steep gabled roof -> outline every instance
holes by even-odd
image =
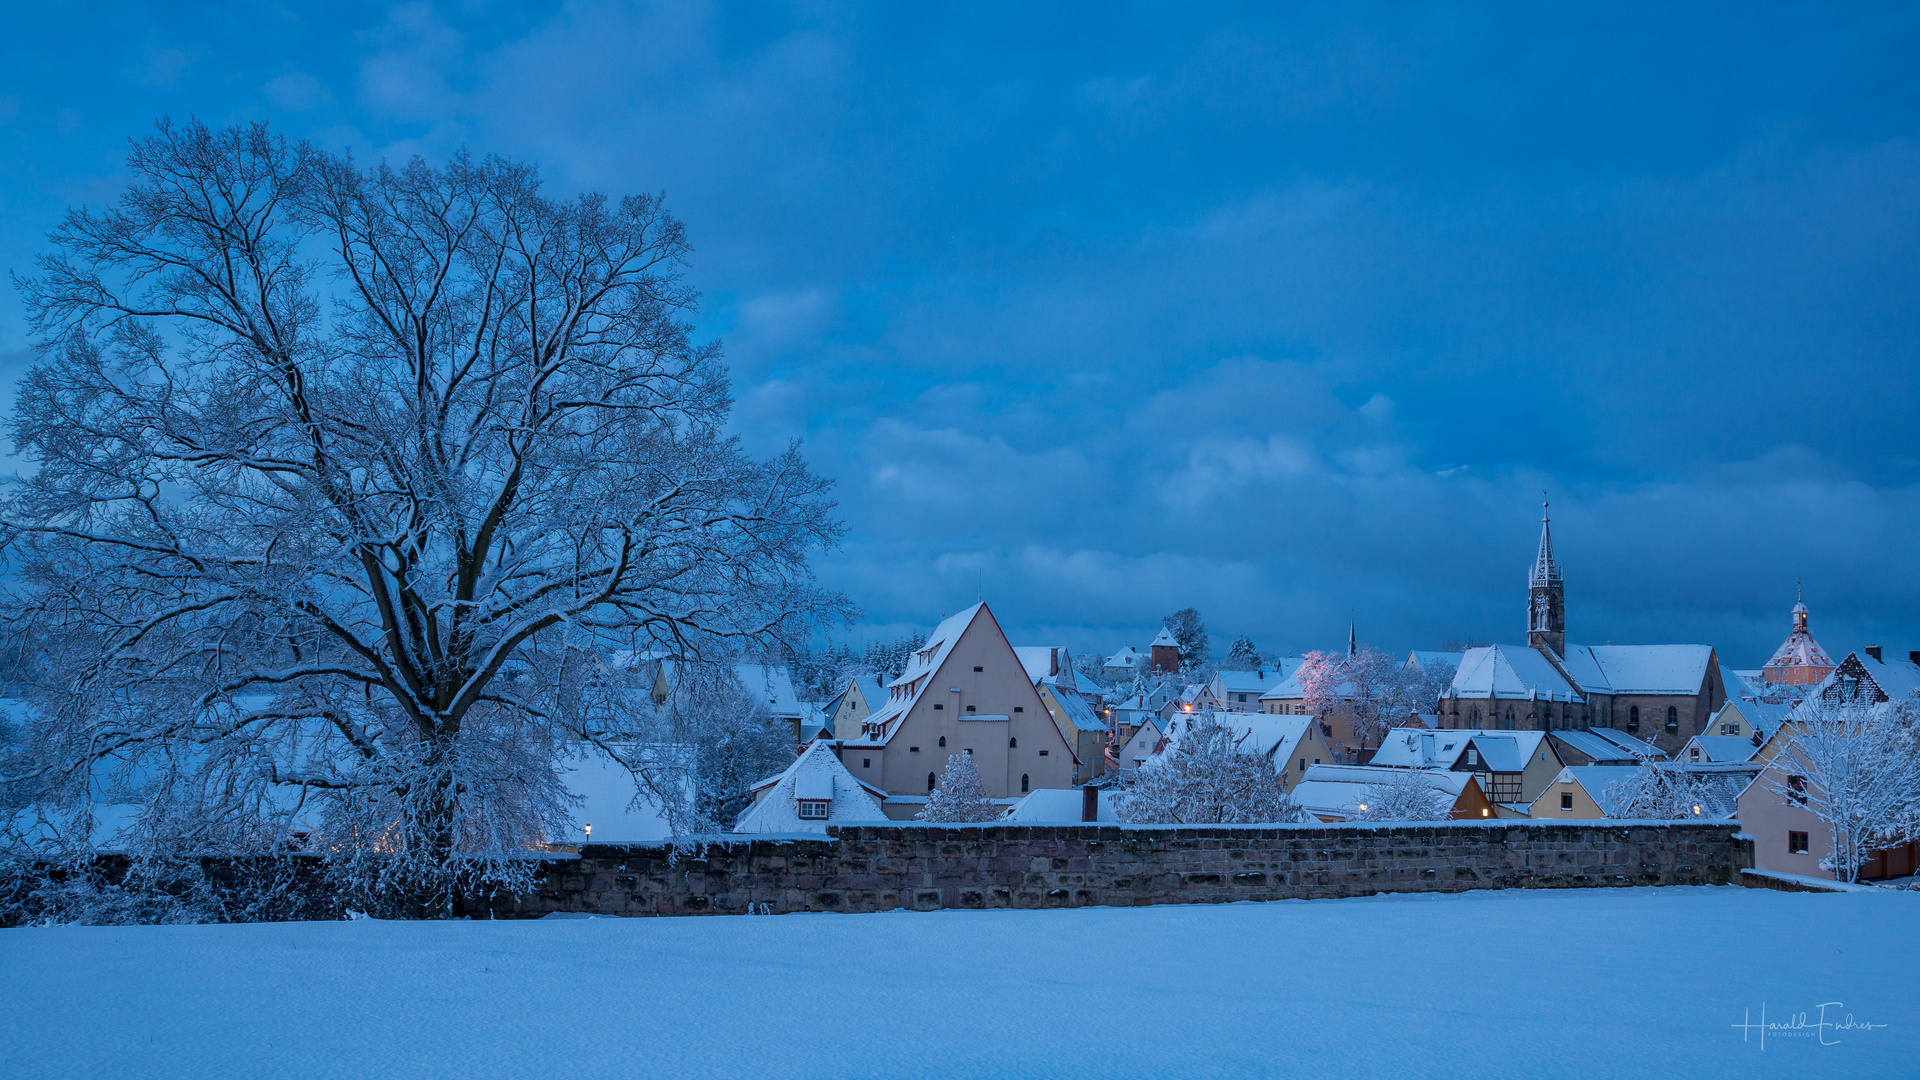
[[[1706,763],[1744,762],[1752,759],[1759,749],[1750,738],[1737,736],[1707,735],[1695,735],[1682,750],[1677,759],[1683,762],[1694,761],[1692,750],[1696,748],[1700,750],[1699,760]]]
[[[1521,772],[1540,751],[1548,733],[1542,731],[1459,729],[1424,731],[1413,729],[1397,729],[1388,734],[1371,760],[1372,765],[1384,767],[1452,769],[1460,765],[1469,745],[1478,751],[1483,764],[1466,768],[1494,772]]]
[[[888,685],[888,699],[873,711],[867,722],[879,726],[881,742],[897,726],[893,722],[906,715],[929,689],[933,676],[938,672],[953,648],[985,607],[985,603],[977,603],[939,623],[919,649],[912,654],[902,674]]]
[[[1304,778],[1291,792],[1295,801],[1311,813],[1350,818],[1359,812],[1358,806],[1370,788],[1406,782],[1408,777],[1416,777],[1452,799],[1456,804],[1468,785],[1478,786],[1471,773],[1434,769],[1415,770],[1357,765],[1313,765],[1307,771]]]
[[[885,793],[856,779],[842,764],[825,741],[814,741],[787,769],[754,785],[757,801],[743,813],[732,831],[743,833],[824,832],[827,825],[849,822],[885,822],[887,818],[880,805]],[[798,816],[798,800],[813,799],[828,801],[827,819],[803,819]]]
[[[1315,719],[1307,716],[1227,711],[1213,711],[1198,713],[1180,713],[1175,715],[1168,725],[1169,745],[1177,744],[1181,735],[1202,718],[1209,717],[1237,736],[1239,749],[1243,752],[1266,758],[1273,763],[1277,772],[1284,770],[1287,761],[1294,757],[1294,751]]]
[[[1163,626],[1158,635],[1150,642],[1150,647],[1170,647],[1178,649],[1180,645],[1171,633],[1170,628]]]

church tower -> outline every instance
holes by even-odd
[[[1536,649],[1544,647],[1557,657],[1565,655],[1564,594],[1562,574],[1554,560],[1546,505],[1543,501],[1542,529],[1538,553],[1530,575],[1529,618],[1528,644]]]

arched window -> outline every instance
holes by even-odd
[[[1628,731],[1637,731],[1639,726],[1639,709],[1637,705],[1630,707],[1628,721]]]
[[[1469,720],[1472,724],[1477,727],[1480,720],[1480,711],[1477,706],[1471,709]]]
[[[1029,791],[1029,774],[1023,774],[1021,781],[1021,791],[1024,793]]]
[[[938,746],[944,748],[947,744],[946,736],[940,736],[938,740]]]
[[[1017,748],[1017,737],[1009,738],[1009,749]]]
[[[937,774],[933,772],[929,772],[927,780],[927,791],[932,792],[936,789],[937,779]]]
[[[1669,732],[1678,731],[1678,715],[1676,706],[1669,706],[1667,710],[1667,716],[1666,727]]]

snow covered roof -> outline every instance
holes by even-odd
[[[1077,688],[1069,652],[1064,646],[1015,646],[1014,650],[1030,681],[1036,684],[1050,680],[1055,684]]]
[[[806,718],[808,711],[798,700],[788,672],[784,667],[751,663],[734,664],[737,677],[746,687],[766,702],[770,714],[777,718],[794,719]]]
[[[1006,821],[1023,824],[1043,824],[1081,823],[1083,818],[1084,796],[1081,788],[1054,789],[1048,788],[1035,790],[1015,803],[1009,810]],[[1118,823],[1112,808],[1113,800],[1098,797],[1096,821]]]
[[[1171,633],[1170,628],[1163,626],[1158,635],[1150,642],[1150,647],[1167,647],[1178,648],[1179,644]]]
[[[1541,699],[1559,701],[1579,701],[1584,697],[1539,650],[1526,646],[1493,645],[1466,650],[1451,682],[1450,694],[1463,698],[1527,699],[1536,696]]]
[[[1655,763],[1654,768],[1685,771],[1703,791],[1702,819],[1724,819],[1735,816],[1738,797],[1762,770],[1762,763],[1755,762],[1694,765],[1682,762]],[[1631,780],[1638,766],[1591,765],[1566,767],[1556,778],[1555,783],[1571,780],[1584,789],[1607,817],[1618,817],[1617,804],[1609,789],[1611,785]]]
[[[1789,718],[1794,708],[1793,704],[1729,699],[1714,719],[1719,720],[1722,714],[1731,711],[1738,714],[1751,727],[1760,734],[1763,740],[1771,737],[1781,724]]]
[[[1569,673],[1581,687],[1589,691],[1614,694],[1698,694],[1706,679],[1708,666],[1714,662],[1712,646],[1678,644],[1674,645],[1609,645],[1593,646],[1569,645],[1563,660]]]
[[[630,771],[595,748],[581,743],[566,752],[559,763],[563,783],[568,793],[582,800],[567,811],[571,820],[559,835],[548,837],[554,843],[577,844],[585,838],[584,826],[592,825],[595,842],[620,843],[652,842],[670,837],[673,831],[660,807],[641,788]]]
[[[1646,756],[1660,757],[1665,755],[1654,746],[1610,728],[1590,728],[1586,729],[1556,729],[1550,733],[1551,738],[1561,742],[1596,762],[1636,763]]]
[[[1105,660],[1103,666],[1108,669],[1130,669],[1138,666],[1142,658],[1141,654],[1132,646],[1128,645]]]
[[[1067,720],[1076,730],[1104,732],[1110,730],[1105,721],[1099,717],[1085,697],[1076,690],[1068,686],[1052,685],[1049,690]]]
[[[1876,686],[1891,700],[1900,700],[1920,694],[1920,666],[1907,659],[1899,658],[1878,661],[1863,649],[1854,654]]]
[[[1443,663],[1456,669],[1460,668],[1465,652],[1414,650],[1409,653],[1408,659],[1402,666],[1424,671],[1436,663]]]
[[[1349,818],[1360,812],[1358,808],[1370,788],[1407,782],[1407,778],[1416,777],[1457,802],[1470,783],[1476,785],[1471,773],[1432,769],[1413,770],[1370,766],[1344,765],[1313,765],[1306,771],[1305,778],[1290,792],[1295,801],[1311,813],[1330,817]]]
[[[1547,733],[1538,731],[1493,731],[1476,729],[1423,731],[1415,729],[1398,729],[1388,734],[1371,760],[1371,764],[1385,767],[1450,769],[1461,765],[1466,750],[1470,745],[1478,750],[1482,764],[1465,768],[1494,772],[1521,772],[1542,749]]]
[[[1221,670],[1217,672],[1224,693],[1264,693],[1285,681],[1297,671],[1302,661],[1298,658],[1286,658],[1275,661],[1272,665],[1252,671],[1239,671]]]
[[[1311,717],[1280,714],[1222,711],[1176,714],[1169,723],[1167,733],[1170,745],[1177,745],[1180,736],[1203,718],[1209,718],[1238,736],[1241,751],[1264,757],[1273,762],[1277,771],[1284,770],[1286,762],[1295,757],[1294,750],[1315,720]]]
[[[1695,735],[1677,757],[1679,761],[1686,762],[1699,761],[1708,763],[1725,762],[1743,762],[1752,759],[1758,748],[1750,738],[1737,736],[1709,735]],[[1693,752],[1696,748],[1700,751],[1697,760]]]
[[[825,740],[812,743],[786,770],[755,785],[756,802],[743,813],[732,831],[743,833],[825,832],[826,825],[850,822],[883,822],[887,820],[878,800],[886,798],[883,792],[862,783],[846,770]],[[826,818],[800,818],[799,801],[828,801]]]

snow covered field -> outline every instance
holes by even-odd
[[[1813,895],[1726,888],[1495,892],[1188,907],[433,924],[361,923],[0,930],[0,1074],[9,1077],[569,1077],[845,1077],[1568,1076],[1913,1076],[1920,1007],[1920,895]],[[1817,1016],[1826,1001],[1828,1018],[1889,1026],[1761,1035],[1735,1025]]]

